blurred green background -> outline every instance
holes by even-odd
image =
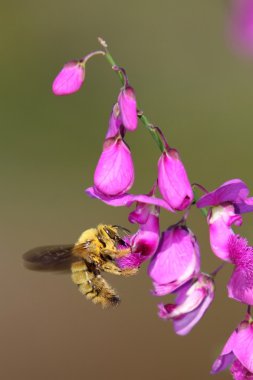
[[[84,189],[92,184],[94,170],[100,154],[111,108],[116,99],[120,86],[119,80],[102,56],[88,62],[86,82],[81,92],[68,97],[55,97],[51,92],[51,82],[64,63],[98,48],[97,37],[101,36],[106,39],[117,62],[126,68],[131,84],[135,87],[138,99],[149,118],[162,128],[170,144],[179,150],[192,182],[198,182],[210,189],[231,178],[241,177],[253,190],[252,158],[253,80],[253,62],[238,56],[230,49],[225,37],[227,2],[199,0],[183,1],[97,1],[75,0],[11,1],[1,3],[0,24],[1,121],[0,160],[2,184],[1,199],[1,295],[0,376],[5,380],[126,379],[209,379],[211,365],[228,336],[243,317],[245,307],[226,298],[226,285],[232,268],[228,267],[217,278],[217,289],[215,303],[191,334],[183,338],[175,336],[171,324],[158,319],[156,305],[160,300],[150,295],[151,284],[144,266],[137,277],[127,279],[110,277],[111,284],[117,288],[123,300],[119,309],[104,311],[85,300],[74,287],[69,276],[30,272],[22,266],[22,253],[35,246],[74,242],[82,231],[101,222],[123,225],[135,230],[127,221],[128,210],[124,208],[112,208],[85,196]],[[155,179],[159,152],[147,131],[140,125],[137,132],[126,136],[131,147],[136,169],[136,180],[133,191],[137,193],[147,192]],[[203,271],[211,271],[220,263],[210,251],[206,222],[200,213],[194,210],[190,217],[190,226],[198,237],[203,257]],[[252,216],[247,216],[241,231],[252,242]],[[171,215],[162,211],[162,229],[179,220],[179,215]],[[229,372],[217,375],[217,379],[230,379]]]

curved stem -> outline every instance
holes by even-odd
[[[83,64],[87,64],[85,63],[91,58],[97,55],[101,55],[105,56],[106,53],[104,51],[100,50],[96,51],[90,53],[81,59],[81,62],[82,60]]]
[[[193,183],[192,186],[193,187],[197,187],[198,188],[206,194],[208,193],[208,190],[204,187],[201,185],[197,183]]]
[[[112,66],[112,69],[117,72],[121,72],[122,76],[123,74],[124,80],[124,87],[127,87],[129,84],[127,75],[125,69],[121,67],[116,66]]]
[[[197,186],[197,185],[195,182],[193,185],[192,183],[192,188],[194,195],[194,197],[193,204],[197,204],[195,203],[197,202],[199,198],[196,191],[196,187],[197,187],[201,186],[202,189],[202,186],[201,185]],[[206,208],[199,208],[199,209],[206,218],[208,214],[208,209]],[[204,187],[203,188],[204,190]]]
[[[213,277],[215,277],[222,268],[223,270],[223,268],[225,265],[225,263],[223,263],[213,271],[210,275]]]
[[[161,152],[164,152],[166,149],[161,138],[157,132],[155,128],[142,111],[139,111],[138,114],[139,119],[141,120],[143,124],[149,131],[152,137],[156,143]],[[119,68],[119,67],[110,53],[108,47],[107,43],[101,38],[99,36],[98,40],[99,42],[105,50],[105,57],[112,67],[113,70],[115,67]],[[124,87],[125,84],[125,76],[123,75],[121,70],[117,70],[118,75],[121,82]],[[136,108],[141,109],[138,104]]]
[[[162,131],[159,127],[155,126],[152,127],[158,132],[158,133],[163,143],[163,145],[166,149],[168,151],[170,150],[170,146],[169,146],[165,137]]]

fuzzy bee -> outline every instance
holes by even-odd
[[[72,274],[72,280],[78,287],[81,293],[94,303],[99,304],[104,308],[110,306],[117,306],[121,300],[114,290],[101,275],[101,272],[107,272],[118,275],[129,276],[136,273],[138,269],[122,269],[116,264],[116,259],[131,253],[131,247],[123,240],[122,236],[127,230],[118,226],[99,224],[96,228],[92,228],[84,231],[74,245],[65,245],[38,247],[26,252],[23,256],[26,265],[29,269],[40,270],[56,270],[70,267]]]

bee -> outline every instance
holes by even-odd
[[[70,268],[72,281],[78,286],[79,291],[95,304],[99,304],[104,308],[111,306],[119,305],[120,299],[116,292],[102,276],[100,272],[107,272],[118,275],[129,276],[135,274],[138,269],[121,269],[115,260],[131,253],[131,248],[122,237],[123,233],[130,232],[123,227],[101,224],[96,227],[84,231],[74,245],[63,245],[38,247],[26,252],[23,256],[26,265],[29,269],[38,270],[56,270]]]

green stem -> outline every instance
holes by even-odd
[[[107,60],[110,64],[113,68],[113,66],[117,66],[117,65],[111,54],[109,52],[107,48],[106,47],[106,52],[105,56]],[[117,71],[119,77],[122,84],[123,86],[124,84],[124,77],[121,72],[122,71]]]
[[[166,149],[162,140],[160,136],[152,124],[148,119],[142,112],[139,116],[139,118],[143,124],[149,131],[152,137],[156,143],[161,152],[164,152]],[[112,67],[117,66],[118,66],[110,53],[106,44],[102,44],[105,50],[105,57],[109,63]],[[118,71],[117,69],[117,73],[122,84],[123,86],[125,82],[124,77],[119,69]],[[137,105],[137,109],[141,109],[138,104]]]
[[[192,187],[194,195],[194,198],[193,203],[195,204],[198,200],[200,198],[197,194],[197,190],[195,185],[193,183]],[[208,214],[208,212],[207,208],[201,208],[199,209],[206,218]]]

